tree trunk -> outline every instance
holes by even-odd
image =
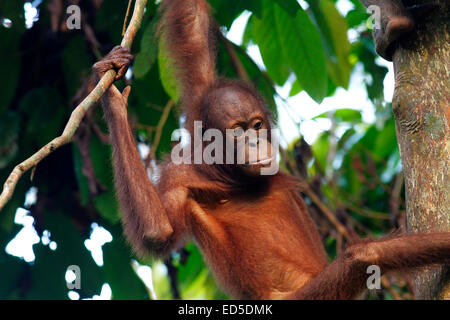
[[[396,122],[397,137],[405,176],[407,221],[409,230],[416,232],[420,231],[425,232],[441,230],[450,231],[450,51],[449,16],[450,0],[439,0],[441,7],[428,14],[424,19],[418,22],[415,31],[402,39],[393,57],[396,85],[393,102],[393,110]],[[450,267],[430,267],[415,277],[415,293],[417,299],[450,299]],[[430,1],[415,0],[416,4]]]

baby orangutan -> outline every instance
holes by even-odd
[[[319,234],[303,200],[297,191],[299,183],[289,175],[279,171],[272,175],[260,175],[260,171],[276,159],[272,152],[265,158],[255,157],[253,162],[246,156],[243,164],[217,163],[213,164],[175,163],[168,161],[163,165],[158,184],[152,184],[142,163],[127,117],[127,98],[130,91],[128,86],[122,94],[113,84],[101,100],[113,148],[113,160],[116,190],[123,215],[124,233],[137,254],[145,255],[165,256],[173,250],[182,247],[187,240],[192,239],[196,242],[219,284],[231,297],[241,299],[350,299],[358,297],[366,285],[368,265],[378,265],[383,273],[393,270],[406,270],[430,264],[445,263],[450,260],[450,233],[410,234],[373,240],[361,240],[348,246],[336,260],[329,265]],[[162,34],[175,65],[176,74],[182,89],[181,103],[186,113],[186,128],[193,137],[194,121],[202,121],[204,131],[212,128],[221,131],[225,140],[235,142],[252,129],[259,134],[257,140],[245,142],[246,154],[257,152],[258,145],[267,142],[260,139],[259,132],[273,128],[269,116],[260,96],[249,83],[218,78],[215,73],[215,63],[209,7],[205,0],[162,0],[163,16]],[[110,68],[118,71],[117,79],[122,77],[133,58],[128,49],[117,47],[93,67],[98,80]]]

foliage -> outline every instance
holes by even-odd
[[[380,107],[383,95],[382,84],[387,69],[376,64],[373,44],[364,24],[367,15],[358,1],[352,1],[355,7],[344,16],[336,9],[336,0],[308,0],[309,8],[300,6],[296,0],[210,0],[215,17],[225,33],[245,9],[251,13],[244,34],[243,45],[231,45],[249,77],[265,97],[270,107],[275,110],[276,85],[283,86],[288,80],[293,82],[291,96],[304,91],[317,102],[334,94],[337,87],[347,88],[355,65],[361,63],[369,80],[366,84],[368,95],[377,107],[377,121],[373,124],[364,123],[358,111],[344,108],[315,117],[328,119],[334,124],[331,129],[322,133],[311,147],[300,137],[282,153],[282,167],[294,174],[308,173],[306,179],[320,198],[348,229],[363,235],[375,235],[387,232],[399,223],[404,208],[402,190],[398,185],[400,170],[394,124],[387,108]],[[55,251],[42,241],[33,246],[35,260],[29,263],[0,251],[0,299],[68,299],[68,291],[64,277],[68,265],[80,265],[82,272],[82,289],[77,291],[82,299],[99,293],[103,282],[110,285],[113,299],[148,299],[152,295],[137,274],[132,260],[152,266],[154,289],[158,298],[171,299],[178,294],[183,298],[226,298],[216,285],[197,248],[192,243],[166,261],[143,261],[134,256],[124,241],[113,187],[110,148],[105,140],[106,126],[99,108],[89,113],[77,133],[74,143],[53,153],[36,168],[31,182],[25,178],[20,181],[10,202],[0,214],[0,247],[4,248],[20,230],[13,218],[18,207],[26,207],[35,221],[36,232],[41,237],[46,229],[51,232],[51,240],[58,244]],[[39,5],[39,18],[31,28],[25,28],[24,4],[19,1],[0,1],[0,55],[4,80],[0,86],[0,180],[4,182],[14,166],[60,133],[72,110],[87,93],[91,66],[98,58],[120,42],[123,19],[128,1],[95,1],[102,4],[97,8],[93,0],[80,1],[84,18],[83,23],[94,31],[93,35],[82,30],[52,29],[52,20],[64,18],[49,12],[46,0]],[[178,108],[171,108],[165,122],[159,123],[170,101],[178,98],[176,83],[165,55],[163,43],[158,41],[154,33],[158,18],[156,3],[149,1],[142,26],[134,41],[133,50],[137,54],[131,79],[125,81],[133,86],[129,102],[132,124],[139,144],[155,147],[154,154],[159,161],[171,149],[170,134],[180,125]],[[342,248],[342,238],[310,199],[305,197],[331,256]],[[97,266],[84,244],[91,232],[93,222],[102,226],[112,234],[113,240],[103,246],[103,266]],[[238,75],[223,41],[218,40],[218,73],[237,79]],[[387,298],[404,297],[404,283],[398,282],[379,294]],[[266,70],[261,70],[245,51],[250,45],[258,45]],[[32,206],[25,206],[25,194],[32,186],[38,189],[37,200]],[[359,37],[351,43],[347,36],[349,27],[358,31]],[[155,146],[158,125],[162,128],[161,141]],[[147,157],[145,165],[152,167],[153,159]]]

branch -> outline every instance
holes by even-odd
[[[72,141],[75,132],[89,108],[99,101],[100,97],[104,94],[114,81],[116,74],[115,70],[109,70],[101,79],[93,90],[75,109],[72,113],[62,135],[52,140],[33,155],[15,167],[9,176],[4,185],[0,198],[0,212],[12,196],[18,181],[25,172],[34,167],[56,149]],[[132,18],[120,46],[130,48],[133,40],[140,26],[147,0],[136,0],[136,2]]]
[[[352,238],[351,237],[346,228],[337,218],[333,212],[326,206],[314,192],[308,185],[306,185],[305,190],[305,192],[312,201],[322,212],[330,222],[334,225],[338,232],[348,240]]]
[[[169,115],[171,110],[174,105],[174,100],[171,99],[164,108],[159,122],[156,128],[156,131],[153,143],[151,146],[150,158],[153,159],[156,157],[156,151],[160,141],[162,135],[162,131]]]
[[[343,236],[347,240],[351,240],[352,238],[347,229],[337,218],[333,212],[322,202],[317,194],[311,188],[308,183],[305,183],[303,192],[308,196],[311,200],[320,210],[325,216],[331,224],[335,227],[339,234]],[[301,177],[301,175],[292,160],[287,154],[286,151],[281,148],[280,147],[280,151],[282,155],[282,158],[286,160],[296,176]]]
[[[244,67],[235,50],[235,45],[229,40],[219,31],[218,32],[219,38],[221,39],[225,46],[225,48],[230,58],[232,64],[241,79],[248,81],[250,81],[250,79]]]

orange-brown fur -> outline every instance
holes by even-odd
[[[198,165],[165,163],[162,168],[159,183],[154,186],[149,180],[139,155],[127,118],[127,88],[122,95],[114,85],[102,98],[102,104],[111,135],[116,188],[122,211],[125,235],[138,254],[167,255],[171,250],[181,247],[188,238],[195,240],[222,288],[234,298],[250,299],[348,299],[356,297],[364,287],[367,265],[378,264],[383,272],[448,261],[450,257],[450,233],[398,236],[370,242],[365,240],[350,246],[329,266],[319,235],[303,201],[297,192],[299,185],[291,176],[281,172],[273,176],[250,177],[231,165]],[[219,87],[227,92],[245,97],[241,111],[265,112],[260,97],[247,86],[232,81],[218,82],[214,70],[213,47],[210,43],[209,10],[205,0],[164,0],[162,34],[174,59],[183,92],[182,99],[188,118],[188,129],[194,120],[203,120],[209,108],[228,108],[215,90]],[[115,48],[113,52],[93,67],[98,78],[111,67],[122,70],[132,61],[126,49]],[[220,115],[216,115],[213,122],[220,123]]]

